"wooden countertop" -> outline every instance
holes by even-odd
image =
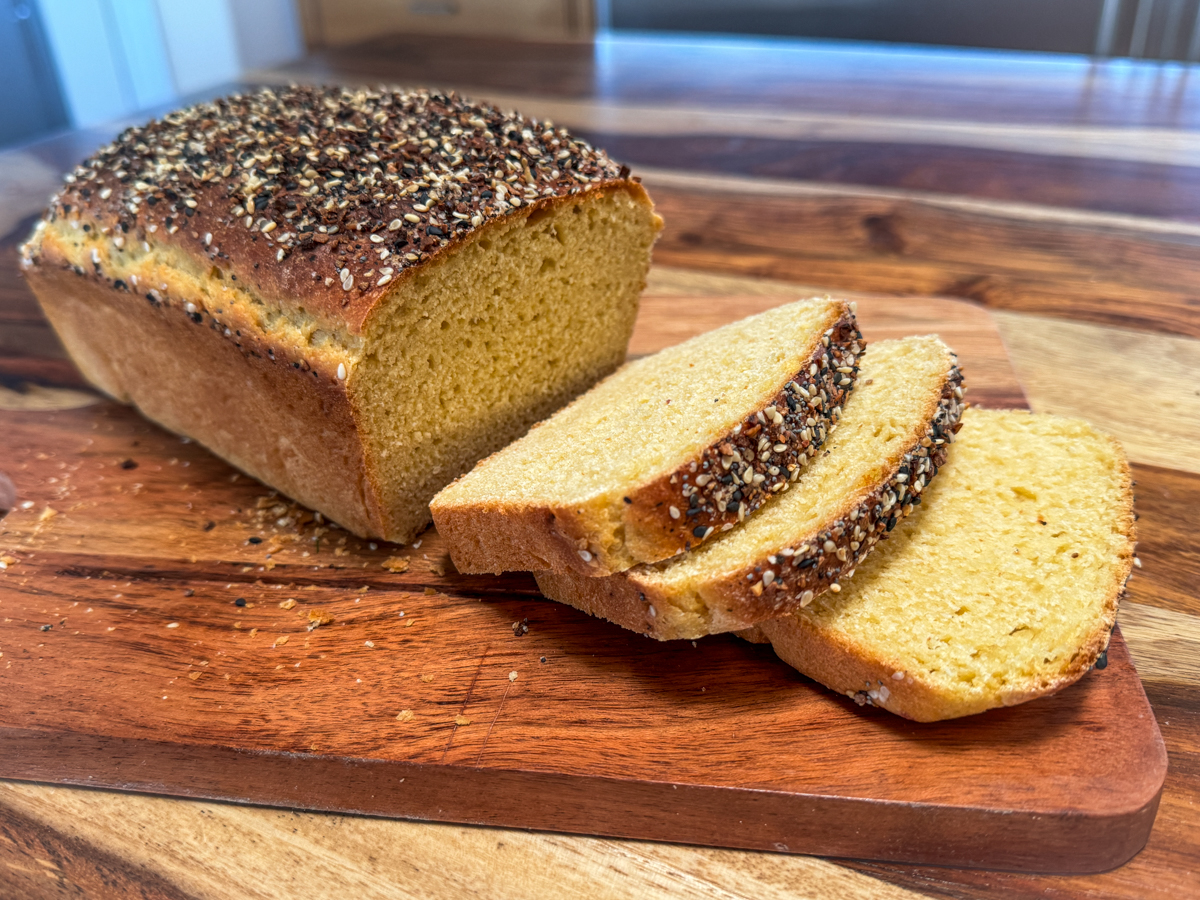
[[[395,39],[318,55],[259,79],[423,83],[488,97],[575,129],[641,173],[667,222],[648,292],[694,296],[756,293],[792,296],[805,289],[936,295],[973,299],[992,309],[1034,409],[1084,416],[1122,440],[1135,467],[1142,567],[1133,580],[1120,622],[1168,747],[1170,767],[1156,824],[1146,850],[1118,870],[1094,876],[1045,876],[866,863],[264,809],[0,781],[0,886],[20,897],[318,897],[601,896],[792,897],[983,896],[998,888],[1011,896],[1176,897],[1200,892],[1200,597],[1200,251],[1200,87],[1188,68],[995,54],[864,50],[834,45],[630,38],[589,45],[525,45],[463,40]],[[15,248],[61,172],[110,135],[95,131],[67,134],[0,157],[0,413],[78,381],[15,270]]]

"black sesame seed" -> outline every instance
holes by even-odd
[[[52,625],[48,624],[40,626],[40,630],[43,632],[47,632],[52,629]]]
[[[248,538],[248,543],[256,545],[262,543],[262,538],[257,536],[252,536]]]
[[[1107,649],[1106,649],[1100,653],[1094,664],[1094,668],[1102,670],[1106,668],[1108,663],[1107,656]]]
[[[692,532],[695,537],[699,538],[703,538],[707,531],[708,531],[708,527],[703,525],[699,525],[694,528]]]
[[[627,497],[623,497],[623,502],[626,504],[632,504],[632,500],[628,497],[626,496]]]
[[[236,607],[246,607],[246,601],[244,597],[238,597],[234,602]]]
[[[131,459],[125,459],[121,464],[121,468],[125,470],[130,470],[138,468],[138,463]]]

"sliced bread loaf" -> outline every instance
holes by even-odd
[[[805,605],[828,588],[838,590],[837,582],[917,503],[941,464],[961,413],[962,380],[953,353],[935,336],[874,343],[863,359],[858,384],[845,402],[840,422],[816,460],[778,499],[740,527],[689,553],[658,565],[643,565],[606,578],[585,578],[573,573],[537,573],[538,586],[546,596],[659,639],[694,638],[711,633],[739,630]]]
[[[918,721],[940,720],[1011,705],[1054,692],[1080,678],[1105,650],[1116,615],[1119,596],[1131,571],[1135,544],[1130,473],[1119,444],[1080,421],[1049,416],[970,409],[946,467],[929,489],[919,512],[897,528],[889,541],[868,559],[839,592],[794,614],[760,625],[781,658],[834,691]]]
[[[862,341],[847,303],[826,299],[790,304],[712,331],[626,366],[510,446],[492,455],[436,496],[430,509],[458,570],[467,573],[546,570],[601,576],[674,556],[747,518],[787,485],[822,445],[856,376]]]

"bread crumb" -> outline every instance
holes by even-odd
[[[404,709],[395,717],[399,721],[410,721],[414,716],[412,709]]]
[[[279,605],[280,608],[287,610],[293,609],[297,604],[297,600],[290,598],[281,602]]]
[[[188,678],[191,680],[195,680],[199,678],[202,673],[199,671],[194,671],[188,674]]]
[[[382,566],[390,571],[394,573],[405,573],[409,568],[409,559],[402,557],[390,557],[382,562]]]
[[[375,646],[374,642],[370,640],[366,640],[364,643],[364,646],[372,650]]]
[[[307,616],[309,621],[308,630],[312,631],[319,627],[332,623],[334,620],[333,616],[321,609],[308,611]]]
[[[515,682],[518,678],[518,672],[514,670],[509,673],[509,678],[510,682]]]
[[[52,518],[58,514],[57,510],[47,505],[40,514],[38,521],[41,522],[45,522]]]
[[[471,720],[465,716],[459,715],[454,720],[456,725],[461,726],[471,725]]]
[[[13,565],[19,560],[9,555],[0,555],[0,570],[4,570]]]
[[[435,679],[433,674],[423,674],[419,676],[421,681],[427,683],[431,682]]]
[[[282,645],[287,643],[289,639],[289,635],[282,635],[277,637],[275,641],[274,646]]]
[[[424,593],[427,595],[435,595],[439,592],[437,590],[431,587],[424,588]]]

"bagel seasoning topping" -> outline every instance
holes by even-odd
[[[66,186],[52,202],[49,218],[87,215],[113,240],[152,233],[207,255],[219,269],[235,268],[224,249],[252,246],[238,271],[250,279],[269,266],[278,268],[284,281],[335,288],[341,305],[385,286],[366,274],[386,259],[398,270],[418,265],[477,226],[548,198],[575,195],[628,177],[628,170],[553,124],[465,101],[453,93],[292,86],[238,94],[183,109],[127,131],[66,176]]]

